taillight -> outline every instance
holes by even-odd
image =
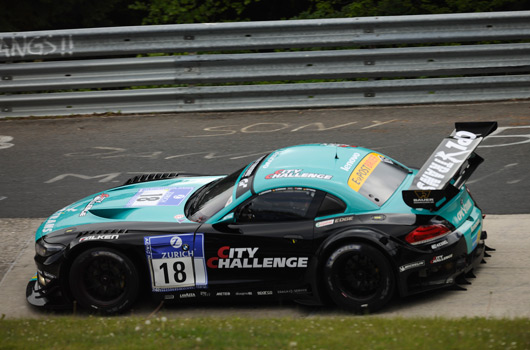
[[[433,225],[419,226],[405,237],[405,240],[409,243],[413,245],[424,243],[433,240],[442,236],[450,232],[449,228],[442,224],[435,224]]]

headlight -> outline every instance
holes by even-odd
[[[65,248],[63,245],[57,244],[51,244],[46,242],[41,237],[35,244],[35,250],[38,256],[47,257],[52,255],[58,252],[63,250]]]

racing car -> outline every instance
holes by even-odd
[[[482,140],[497,128],[497,122],[456,123],[453,133],[444,139],[420,169],[410,168],[387,156],[366,148],[340,144],[312,144],[287,147],[265,155],[229,175],[199,175],[172,173],[145,174],[128,180],[124,185],[91,195],[59,210],[42,223],[36,232],[35,255],[37,274],[28,284],[26,294],[28,302],[35,306],[49,308],[75,304],[107,314],[124,312],[139,299],[151,296],[156,300],[180,302],[218,298],[242,299],[267,297],[293,299],[302,303],[323,304],[333,302],[341,308],[358,313],[374,312],[384,307],[395,294],[403,296],[459,285],[459,280],[470,275],[487,254],[483,226],[483,215],[464,183],[483,160],[475,151]]]

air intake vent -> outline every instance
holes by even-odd
[[[77,238],[84,236],[95,235],[100,235],[119,234],[124,234],[128,232],[128,230],[124,229],[115,229],[113,230],[101,230],[83,231],[78,233]]]
[[[127,185],[140,183],[152,181],[169,179],[178,177],[180,173],[154,173],[150,174],[144,174],[136,176],[127,180],[123,185],[123,186]]]

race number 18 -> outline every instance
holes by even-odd
[[[180,258],[160,259],[153,259],[152,263],[154,282],[154,286],[165,288],[177,287],[181,288],[194,286],[193,262],[191,257],[184,257]]]
[[[201,289],[208,285],[204,252],[204,238],[202,233],[183,233],[181,234],[172,234],[156,236],[148,236],[144,237],[144,241],[147,259],[150,269],[152,288],[153,292],[169,292],[196,287]]]

